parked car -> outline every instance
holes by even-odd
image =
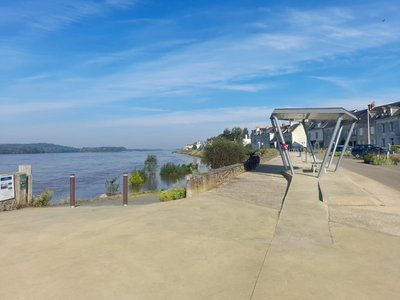
[[[368,144],[369,145],[358,145],[353,147],[351,153],[354,157],[358,158],[362,158],[365,154],[385,154],[387,151],[383,148]]]
[[[337,145],[336,147],[335,156],[339,156],[343,151],[344,147],[344,145]],[[352,148],[348,146],[346,148],[345,154],[349,153],[350,155]],[[334,146],[332,146],[332,148],[330,152],[330,156],[331,155],[334,148]]]
[[[344,145],[337,145],[336,147],[336,151],[334,152],[342,152],[344,148]],[[345,153],[346,152],[351,152],[352,148],[348,146],[347,145]],[[333,146],[331,151],[333,150],[334,146]]]

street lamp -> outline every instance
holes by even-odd
[[[370,127],[369,116],[370,104],[368,104],[367,107],[367,143],[368,145],[371,144],[370,141]]]

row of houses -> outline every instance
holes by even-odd
[[[400,145],[400,102],[393,103],[377,106],[373,103],[369,105],[367,109],[361,110],[353,110],[352,112],[359,120],[356,124],[350,139],[349,144],[351,146],[367,144],[373,144],[377,146],[388,148],[392,145]],[[305,125],[308,127],[309,140],[315,149],[327,147],[333,133],[336,122],[313,122]],[[285,141],[293,149],[301,149],[307,145],[307,138],[301,124],[296,124],[290,123],[281,125]],[[274,132],[272,127],[258,127],[251,132],[251,143],[253,148],[257,149],[261,148],[276,147],[276,141]],[[351,127],[344,125],[339,140],[339,144],[344,144],[345,139]]]

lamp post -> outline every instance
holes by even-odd
[[[370,120],[369,116],[370,104],[368,104],[367,107],[367,143],[368,145],[371,144],[370,141],[370,123],[369,118]]]

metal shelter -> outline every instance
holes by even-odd
[[[333,157],[344,125],[350,125],[350,128],[347,134],[343,150],[336,165],[335,172],[339,169],[342,160],[347,147],[356,122],[358,121],[358,118],[348,111],[343,108],[276,108],[271,115],[271,121],[275,134],[283,164],[286,169],[291,171],[291,172],[294,177],[294,168],[288,152],[287,146],[284,139],[283,133],[279,125],[278,121],[296,121],[301,123],[305,132],[307,141],[307,148],[310,149],[314,164],[318,164],[315,155],[308,133],[306,122],[311,121],[315,122],[332,121],[336,121],[336,124],[326,152],[323,159],[318,175],[320,179],[326,168],[329,168],[332,163]],[[334,146],[329,164],[328,161],[330,150],[334,144]]]

